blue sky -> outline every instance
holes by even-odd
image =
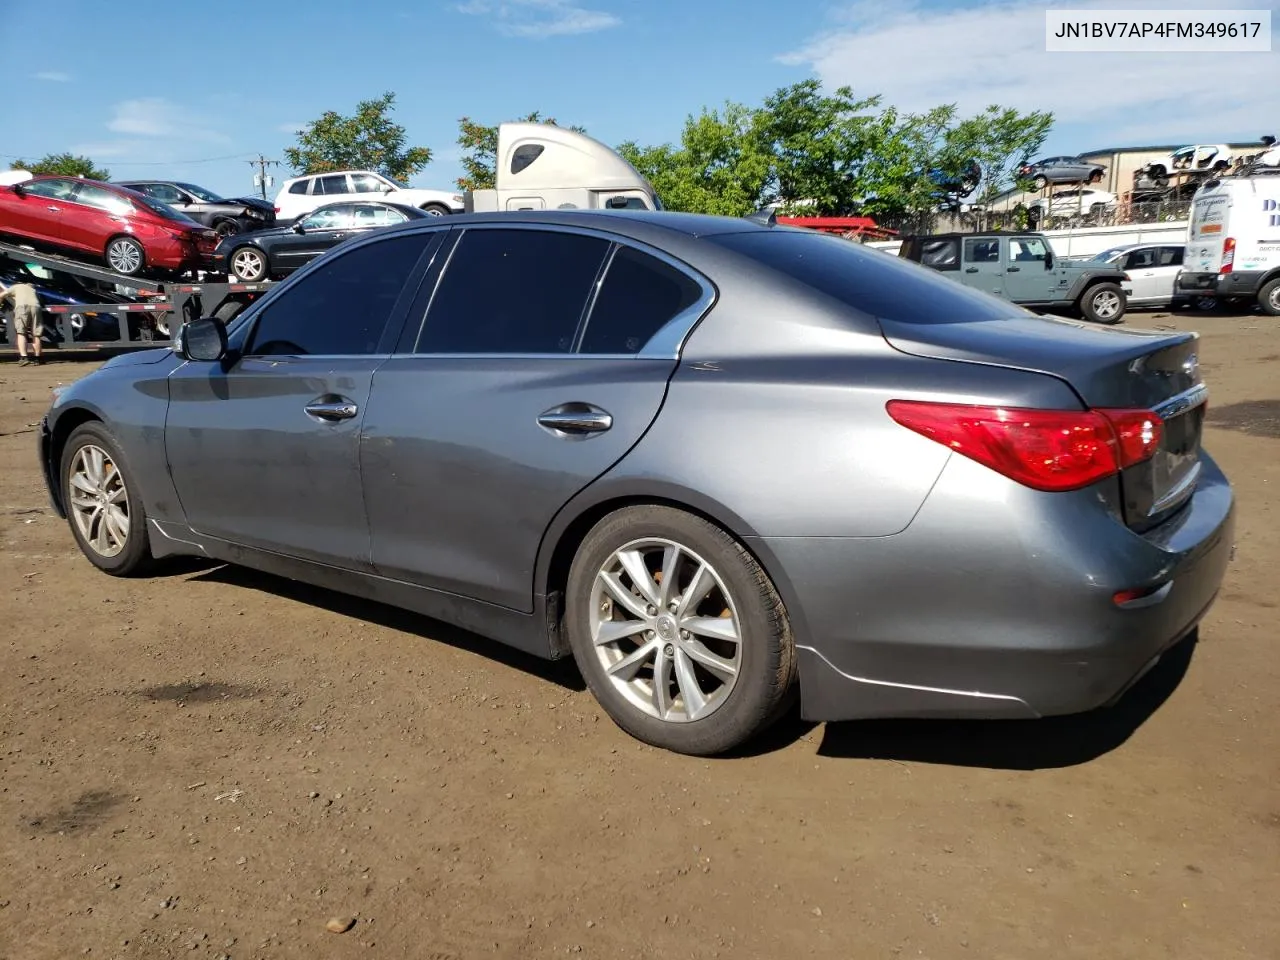
[[[815,75],[831,86],[846,83],[911,111],[951,101],[974,113],[988,103],[1053,110],[1061,117],[1043,153],[1068,153],[1120,144],[1247,141],[1280,130],[1280,54],[1049,54],[1044,51],[1044,3],[852,0],[475,0],[255,2],[247,24],[226,6],[132,0],[125,7],[71,0],[47,7],[15,0],[0,0],[0,50],[32,49],[33,57],[5,60],[6,95],[0,102],[0,160],[66,150],[90,155],[117,178],[151,176],[189,180],[230,195],[252,192],[250,156],[282,159],[292,131],[329,108],[348,113],[359,100],[395,91],[395,119],[406,126],[412,144],[429,146],[436,157],[413,184],[449,188],[460,171],[455,143],[459,116],[493,124],[534,110],[586,128],[605,143],[674,141],[687,114],[729,99],[754,104],[779,86]],[[1191,3],[1081,0],[1069,8],[1268,8],[1258,0]],[[272,171],[278,182],[289,174],[284,165]]]

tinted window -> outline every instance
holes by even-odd
[[[1159,263],[1160,266],[1179,266],[1183,264],[1185,248],[1181,246],[1174,247],[1165,247],[1161,248]]]
[[[354,223],[354,207],[350,205],[335,205],[335,206],[323,208],[306,217],[299,223],[303,228],[313,230],[335,229],[351,227]]]
[[[389,187],[377,178],[370,174],[364,173],[350,174],[353,190],[356,193],[380,193],[385,191]]]
[[[354,207],[354,227],[369,227],[384,226],[404,222],[409,218],[406,214],[392,208],[380,205],[360,204]]]
[[[181,203],[187,200],[179,189],[167,184],[148,184],[142,187],[135,188],[146,195],[165,203]]]
[[[343,195],[348,193],[347,177],[341,174],[320,177],[317,181],[313,194],[336,195]]]
[[[74,181],[58,179],[25,182],[21,184],[25,192],[31,195],[60,200],[70,200],[76,185]]]
[[[570,353],[583,310],[609,244],[602,239],[572,233],[534,230],[474,229],[465,232],[451,256],[433,300],[415,351],[420,353],[537,354]]]
[[[612,259],[590,316],[579,352],[602,354],[635,354],[662,327],[679,313],[696,303],[702,293],[701,287],[690,277],[648,254],[623,246]]]
[[[517,148],[513,153],[510,168],[510,173],[515,174],[520,172],[534,162],[544,151],[545,146],[538,144],[526,144]]]
[[[296,181],[290,185],[288,193],[292,194],[306,194],[308,185],[312,181],[305,179]]]
[[[390,238],[349,251],[299,281],[263,310],[245,353],[251,356],[276,355],[355,355],[375,353],[405,281],[433,235],[426,233]]]
[[[1005,318],[1025,312],[1021,308],[988,294],[971,289],[949,277],[881,251],[835,237],[773,228],[710,236],[705,239],[744,256],[865,314],[895,321],[926,324],[976,321]]]
[[[978,238],[976,239],[964,239],[964,259],[966,263],[999,262],[999,240],[991,238]]]

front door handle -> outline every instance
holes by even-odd
[[[47,208],[50,211],[55,212],[59,212],[60,208],[56,206],[52,205],[48,205]]]
[[[612,417],[608,412],[589,404],[575,402],[564,404],[546,411],[537,418],[539,425],[560,436],[581,436],[594,434],[609,430],[613,422]]]
[[[316,419],[328,422],[336,422],[353,418],[358,414],[358,405],[351,401],[343,398],[326,399],[322,398],[311,402],[305,406],[305,412],[310,416]]]
[[[1007,272],[1020,272],[1020,268],[1015,266],[1007,266]]]
[[[975,273],[979,272],[979,268],[975,267],[966,268],[966,273]]]

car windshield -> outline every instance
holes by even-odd
[[[208,190],[193,184],[187,183],[178,183],[177,186],[192,194],[202,201],[212,203],[219,203],[224,202],[224,198]]]
[[[1105,250],[1093,256],[1091,260],[1097,262],[1105,262],[1110,260],[1124,252],[1126,248],[1122,247],[1117,247]]]
[[[162,202],[141,194],[136,194],[132,199],[137,203],[142,205],[166,219],[185,224],[197,224],[196,220]]]

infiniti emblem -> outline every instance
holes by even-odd
[[[1193,353],[1182,363],[1182,369],[1185,374],[1194,378],[1198,370],[1198,356]]]

